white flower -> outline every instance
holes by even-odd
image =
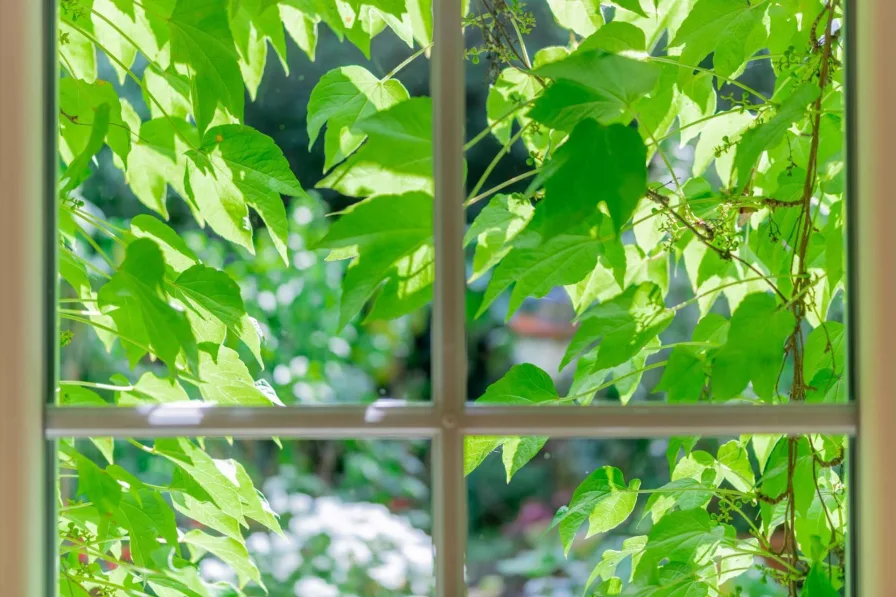
[[[230,567],[219,560],[212,558],[205,558],[199,563],[201,576],[209,582],[217,582],[221,581],[232,582],[236,582],[237,578],[236,575]]]
[[[398,553],[392,552],[386,552],[382,554],[383,564],[370,569],[368,572],[371,578],[385,588],[393,590],[397,590],[403,587],[407,581],[407,563]]]
[[[294,595],[297,597],[339,597],[339,589],[318,577],[309,576],[301,579],[296,582],[293,588]]]
[[[273,558],[273,565],[272,574],[278,581],[282,582],[288,579],[302,564],[303,560],[297,549],[290,551],[285,552],[280,555]]]

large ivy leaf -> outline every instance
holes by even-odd
[[[559,532],[564,551],[567,555],[580,527],[587,519],[589,523],[588,536],[612,530],[624,522],[633,511],[637,500],[637,491],[640,486],[640,481],[634,478],[627,487],[622,472],[614,467],[606,466],[598,469],[592,473],[577,487],[568,506],[560,509],[552,522],[552,527],[559,525]]]
[[[340,308],[340,328],[353,318],[381,284],[389,278],[402,275],[396,269],[402,261],[411,258],[422,246],[432,246],[432,196],[418,191],[400,195],[385,195],[373,197],[358,204],[340,217],[331,227],[325,237],[318,242],[317,247],[332,249],[331,258],[353,258],[343,281]]]
[[[836,597],[842,593],[833,587],[828,576],[820,565],[814,565],[810,571],[803,586],[800,597]]]
[[[752,388],[761,399],[771,400],[777,393],[776,383],[779,374],[784,343],[794,329],[794,315],[788,310],[780,308],[773,297],[766,293],[752,293],[745,298],[731,318],[727,341],[717,354],[712,364],[712,386],[715,399],[725,400],[739,395],[752,380]]]
[[[655,87],[660,77],[660,69],[656,65],[608,53],[599,49],[582,49],[561,60],[544,65],[534,70],[535,74],[557,80],[536,102],[529,114],[531,118],[552,127],[570,131],[583,119],[592,118],[604,123],[618,122],[627,123],[637,115],[632,109],[636,102]]]
[[[662,377],[655,391],[666,391],[668,403],[696,402],[700,400],[705,386],[710,360],[717,348],[726,343],[729,323],[723,316],[716,314],[709,314],[699,321],[692,334],[692,343],[707,343],[707,346],[697,345],[676,346],[671,352]]]
[[[116,404],[129,406],[146,403],[161,403],[184,402],[189,400],[189,396],[177,380],[160,377],[151,372],[146,372],[132,385],[126,389],[116,393]]]
[[[595,369],[604,369],[618,365],[631,358],[670,324],[675,313],[665,308],[662,291],[655,284],[645,283],[630,288],[612,300],[595,306],[582,317],[579,327],[571,341],[561,363],[561,369],[586,348],[599,341],[599,356],[594,366]]]
[[[287,248],[288,224],[281,194],[296,197],[305,197],[305,193],[274,140],[250,127],[239,125],[223,125],[212,128],[204,135],[200,149],[187,153],[192,161],[189,180],[194,199],[202,209],[202,214],[219,234],[251,249],[251,231],[246,229],[246,205],[251,206],[262,218],[281,257],[288,264]]]
[[[604,23],[599,0],[547,0],[556,21],[560,26],[573,31],[577,34],[584,37],[589,36],[601,27]]]
[[[244,85],[232,34],[229,25],[227,0],[178,0],[171,14],[167,20],[171,42],[171,59],[180,71],[188,75],[193,109],[193,115],[200,133],[204,132],[212,122],[219,107],[225,109],[233,118],[242,119],[244,107]]]
[[[186,316],[167,303],[162,292],[165,265],[161,251],[153,241],[143,238],[132,241],[127,247],[125,258],[112,278],[98,291],[99,305],[114,321],[121,342],[134,362],[144,354],[147,348],[168,365],[170,373],[174,374],[177,357],[182,351],[188,362],[195,368],[197,361],[197,351],[195,339]]]
[[[624,271],[624,254],[619,239],[612,230],[609,219],[596,211],[590,218],[592,225],[586,223],[531,246],[526,242],[519,242],[501,261],[495,269],[476,316],[480,317],[502,292],[513,285],[507,317],[511,317],[528,296],[543,297],[555,287],[578,282],[594,269],[599,259],[614,270]]]
[[[721,543],[725,536],[725,527],[713,521],[707,511],[700,509],[690,509],[666,514],[649,532],[646,548],[635,570],[635,578],[641,580],[656,579],[659,575],[658,565],[662,561],[692,564],[698,561],[706,561],[712,550]]]
[[[537,180],[545,185],[545,197],[536,210],[543,213],[543,230],[549,236],[570,228],[594,216],[600,204],[606,205],[616,231],[620,231],[633,214],[639,201],[646,194],[646,148],[636,130],[620,125],[603,126],[592,120],[585,120],[576,126],[566,143],[558,150]]]
[[[352,130],[359,121],[379,111],[390,107],[409,98],[408,92],[397,79],[378,79],[363,67],[352,65],[331,70],[321,78],[312,90],[308,103],[307,127],[309,139],[309,149],[314,143],[322,127],[327,126],[324,139],[325,171],[343,160],[357,149],[365,139],[366,134]]]
[[[163,540],[167,547],[174,550],[175,554],[179,553],[178,534],[174,512],[158,492],[148,489],[142,489],[138,491],[139,499],[133,492],[124,493],[115,518],[118,523],[128,531],[131,556],[136,565],[148,568],[153,568],[153,553],[161,547],[160,540]]]
[[[754,127],[745,133],[737,145],[734,164],[737,175],[737,184],[743,188],[751,178],[751,172],[764,151],[773,147],[784,139],[787,129],[794,123],[803,118],[807,107],[819,96],[819,89],[815,84],[805,83],[784,99],[773,117],[766,122]]]
[[[674,47],[682,46],[681,61],[683,65],[698,66],[706,56],[713,53],[713,64],[715,72],[722,77],[729,77],[736,74],[743,68],[747,59],[762,47],[768,39],[768,33],[762,21],[768,8],[768,3],[758,3],[752,4],[738,0],[697,0],[687,17],[681,25],[669,46]]]
[[[335,168],[316,186],[333,189],[348,196],[365,196],[377,194],[392,194],[418,190],[433,194],[432,163],[432,103],[430,98],[411,98],[394,105],[358,122],[351,130],[368,138],[366,143],[355,153]]]

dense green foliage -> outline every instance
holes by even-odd
[[[608,386],[628,403],[646,370],[664,368],[658,387],[667,402],[811,403],[845,400],[843,329],[832,306],[843,288],[842,8],[816,0],[616,0],[548,0],[558,26],[571,30],[568,46],[543,48],[530,59],[524,41],[535,22],[519,1],[471,2],[463,23],[476,41],[467,56],[489,61],[493,75],[487,103],[489,127],[467,143],[470,150],[489,135],[504,145],[478,182],[469,181],[471,280],[488,279],[477,314],[506,305],[508,319],[528,300],[564,286],[579,322],[562,364],[576,363],[572,388],[562,396],[548,373],[531,364],[516,365],[478,399],[484,403],[589,405]],[[410,61],[424,56],[432,42],[431,11],[422,0],[62,0],[60,30],[60,274],[66,284],[59,312],[74,334],[90,326],[109,350],[121,350],[134,373],[103,384],[64,379],[59,392],[61,404],[148,404],[188,400],[251,406],[280,404],[276,391],[253,375],[271,352],[228,269],[203,262],[166,220],[172,195],[185,203],[197,223],[251,253],[259,245],[290,265],[289,217],[283,198],[320,216],[273,139],[244,124],[245,96],[256,95],[270,46],[286,69],[286,36],[313,59],[320,25],[369,54],[371,39],[388,28],[411,48],[409,58],[381,79],[359,66],[335,68],[314,85],[308,104],[308,139],[323,136],[326,170],[316,186],[359,199],[328,226],[322,223],[308,235],[331,261],[346,261],[335,330],[400,317],[427,305],[432,295],[432,104],[428,97],[412,97],[396,76]],[[591,577],[590,595],[736,595],[739,575],[758,565],[792,597],[835,595],[844,582],[846,493],[842,476],[843,437],[739,437],[708,453],[700,438],[675,438],[669,445],[670,484],[651,488],[609,466],[590,473],[553,521],[566,552],[587,520],[589,536],[625,525],[639,507],[652,522],[648,533],[627,540],[621,552],[607,551]],[[249,524],[279,531],[279,520],[237,460],[212,458],[200,440],[162,439],[132,445],[173,465],[169,484],[147,485],[115,463],[111,440],[95,439],[102,465],[63,442],[59,466],[77,476],[79,501],[60,504],[61,594],[73,597],[125,594],[192,597],[235,594],[262,581],[243,538]],[[122,229],[88,211],[77,193],[104,148],[146,210]],[[465,446],[468,473],[500,446],[508,481],[538,453],[548,438],[470,438]],[[500,158],[519,144],[527,150],[533,170],[483,190]],[[144,104],[135,106],[97,75],[98,56],[106,56],[120,79],[140,86]],[[209,552],[237,572],[236,585],[203,581],[195,563]],[[701,317],[688,341],[664,344],[663,331],[695,303]],[[774,91],[767,96],[737,79],[755,61],[774,71]],[[669,272],[689,279],[694,297],[676,304],[669,301]],[[675,144],[694,146],[693,168],[682,173],[668,154]],[[104,268],[74,248],[88,242]],[[203,529],[179,530],[178,515],[199,523]],[[622,561],[631,561],[629,578],[615,576]]]

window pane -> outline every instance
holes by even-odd
[[[98,439],[59,442],[60,474],[59,512],[60,596],[151,595],[162,597],[213,595],[265,595],[307,597],[393,597],[431,594],[433,561],[429,484],[426,469],[428,442],[342,441],[275,442],[171,439],[141,442]]]
[[[828,596],[844,594],[848,526],[847,477],[844,459],[847,438],[831,436],[743,436],[739,438],[683,438],[600,441],[588,440],[547,440],[543,438],[470,438],[467,448],[469,498],[470,528],[467,558],[471,594],[494,597],[512,596],[543,597],[591,595],[706,595],[766,597]],[[502,443],[502,457],[489,455],[476,467],[478,458]]]
[[[846,401],[844,313],[844,152],[842,5],[820,2],[727,3],[718,15],[711,0],[676,2],[549,2],[526,5],[472,2],[468,30],[468,248],[471,399],[512,402],[529,381],[545,391],[528,395],[527,401],[579,404],[652,400],[673,403],[746,401],[769,403]],[[497,380],[512,391],[486,391]]]
[[[215,0],[195,10],[184,0],[153,8],[138,2],[100,1],[85,8],[74,2],[60,2],[60,253],[63,404],[163,402],[188,398],[229,405],[366,402],[382,397],[421,401],[429,396],[428,327],[433,266],[432,229],[431,100],[427,97],[432,23],[428,2],[345,4]]]

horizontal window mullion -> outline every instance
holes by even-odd
[[[796,435],[816,433],[855,435],[858,414],[854,403],[832,405],[715,405],[703,404],[670,406],[665,404],[591,407],[525,407],[475,406],[468,409],[458,426],[468,435],[542,435],[573,438],[623,438],[664,437],[682,435],[726,436],[747,433],[778,433]]]
[[[559,437],[608,438],[658,437],[680,435],[734,435],[744,433],[781,433],[796,434],[819,433],[855,435],[857,416],[855,404],[829,405],[677,405],[644,405],[585,407],[492,406],[470,405],[459,418],[446,421],[432,404],[398,404],[381,402],[368,405],[315,406],[298,405],[281,408],[228,407],[200,405],[159,405],[139,407],[49,407],[46,419],[47,438],[105,436],[121,437],[226,436],[249,438],[288,437],[314,439],[410,437],[432,437],[443,428],[452,428],[465,435],[546,435]]]
[[[49,407],[46,416],[46,436],[50,439],[65,437],[171,437],[175,436],[234,437],[245,439],[261,439],[274,437],[316,439],[360,438],[395,438],[432,437],[438,430],[438,418],[431,404],[396,405],[381,404],[325,406],[301,405],[280,408],[268,407],[231,407],[200,405],[155,405],[147,407]]]

